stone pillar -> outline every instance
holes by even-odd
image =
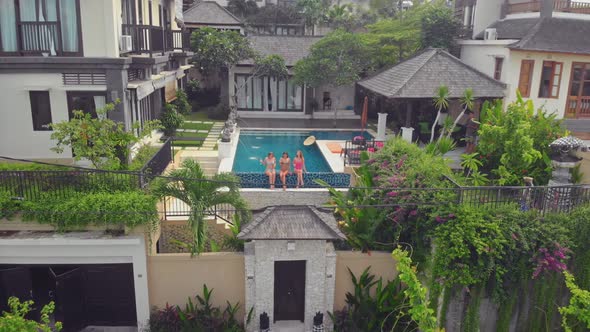
[[[107,90],[106,103],[114,103],[117,99],[121,101],[109,115],[107,116],[114,121],[124,123],[127,130],[131,128],[132,121],[128,98],[126,94],[127,88],[127,70],[121,69],[108,69],[106,72],[106,80]]]
[[[402,132],[402,138],[407,141],[410,142],[412,142],[414,128],[410,127],[403,127],[401,128]]]
[[[386,113],[378,113],[378,118],[377,135],[376,140],[380,140],[381,141],[385,140],[386,130],[387,116],[389,115]]]
[[[222,140],[218,140],[218,160],[221,160],[225,158],[230,158],[231,156],[231,152],[232,142],[223,142]]]

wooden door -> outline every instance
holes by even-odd
[[[78,267],[69,267],[51,266],[49,270],[55,284],[55,292],[53,296],[56,306],[55,314],[56,320],[62,322],[64,332],[73,331],[78,331],[86,326],[86,313],[84,299],[84,281],[82,268]]]
[[[586,118],[590,117],[590,63],[573,63],[568,97],[566,104],[565,117],[572,118]]]
[[[295,320],[304,321],[305,299],[305,291],[306,261],[276,261],[274,268],[274,321],[281,320]]]

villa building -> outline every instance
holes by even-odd
[[[93,114],[107,103],[119,101],[114,111],[108,114],[109,118],[124,123],[128,129],[136,122],[141,124],[158,117],[163,103],[174,98],[176,89],[182,87],[188,60],[187,44],[188,39],[182,28],[182,0],[121,0],[105,1],[83,0],[2,0],[0,4],[0,96],[3,106],[0,115],[0,154],[10,157],[44,159],[71,158],[71,150],[58,154],[49,150],[56,144],[50,139],[51,130],[47,125],[72,118],[72,110],[80,110]]]
[[[536,1],[492,0],[480,1],[466,0],[456,2],[456,14],[463,18],[464,25],[471,33],[466,34],[468,39],[460,41],[461,51],[461,60],[492,77],[507,84],[507,102],[515,101],[518,90],[522,96],[532,100],[536,106],[543,107],[549,112],[556,114],[558,118],[577,119],[576,121],[565,121],[572,131],[588,131],[580,128],[581,120],[590,116],[590,2],[580,1],[540,0]]]
[[[353,116],[354,96],[354,86],[341,87],[323,86],[315,88],[310,88],[295,84],[293,80],[277,80],[271,77],[252,77],[254,68],[253,60],[245,60],[230,70],[229,91],[233,94],[237,90],[237,108],[241,117],[294,117],[298,118],[311,117],[313,113],[312,108],[316,111],[317,115],[338,112],[342,116]],[[312,36],[289,36],[267,35],[256,35],[247,37],[253,48],[263,56],[274,54],[282,56],[290,73],[292,68],[298,60],[302,59],[309,53],[310,47],[322,37]],[[231,95],[230,103],[234,102]]]

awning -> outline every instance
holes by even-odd
[[[153,83],[155,89],[159,89],[165,87],[167,83],[168,83],[175,80],[176,78],[176,71],[164,71],[157,75],[152,75],[152,79]]]
[[[128,83],[127,88],[130,89],[135,89],[136,91],[137,99],[140,100],[151,94],[155,89],[153,85],[151,80],[148,81],[146,80],[142,81],[133,81]]]

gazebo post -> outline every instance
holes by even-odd
[[[408,142],[412,142],[414,128],[411,127],[411,117],[413,110],[413,105],[412,100],[408,100],[406,104],[406,112],[405,127],[401,127],[402,133],[402,138]]]

